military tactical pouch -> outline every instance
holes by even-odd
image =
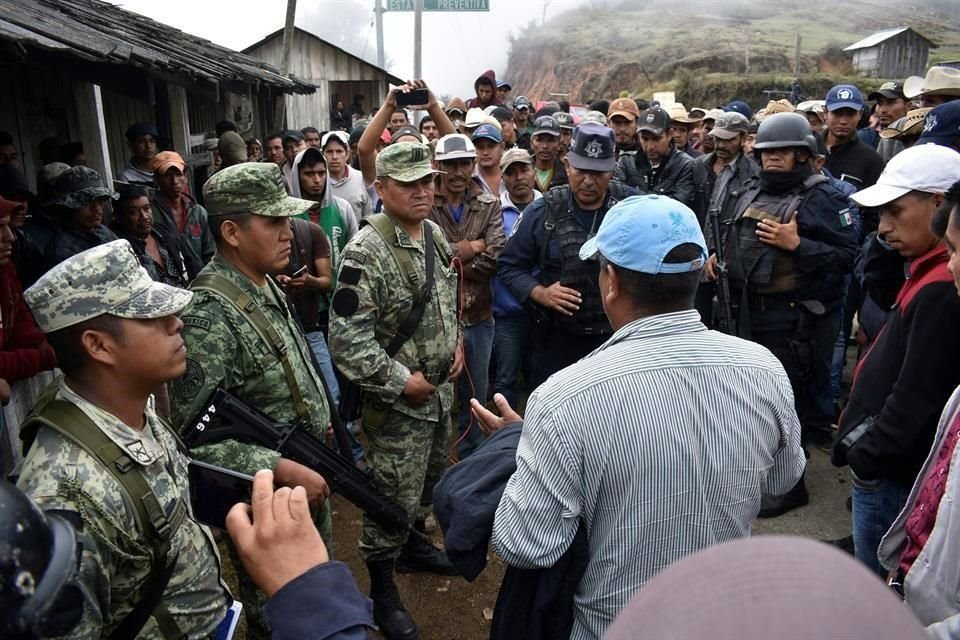
[[[365,393],[363,397],[363,425],[365,429],[368,428],[378,429],[383,427],[386,423],[388,415],[392,406],[384,402],[370,393]]]

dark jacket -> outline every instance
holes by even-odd
[[[449,559],[469,582],[474,580],[485,566],[495,513],[507,482],[516,469],[516,452],[523,424],[518,422],[507,426],[491,436],[468,458],[448,469],[434,490],[435,513],[444,535],[444,545]],[[548,640],[569,637],[573,619],[573,595],[586,567],[589,551],[582,526],[569,549],[551,569],[529,570],[508,567],[499,592],[490,634],[491,640],[510,640],[518,638],[529,640]]]
[[[854,136],[852,140],[830,147],[825,167],[833,177],[851,184],[859,191],[875,184],[882,172],[885,164],[882,158],[876,150],[866,144],[858,137]],[[879,208],[862,210],[863,226],[861,233],[861,239],[868,233],[877,229],[879,220]]]
[[[651,166],[646,156],[638,151],[626,151],[620,156],[614,174],[614,178],[640,190],[643,194],[662,194],[679,201],[694,210],[702,224],[705,211],[704,198],[707,176],[704,166],[698,165],[696,160],[672,147],[671,152],[656,169]]]
[[[915,480],[932,445],[941,411],[952,391],[960,382],[960,371],[955,362],[960,349],[960,302],[947,266],[947,249],[941,245],[910,263],[908,276],[880,333],[857,367],[849,400],[841,417],[832,460],[837,467],[848,463],[856,475],[865,480],[888,479],[909,488]],[[872,418],[872,422],[847,450],[840,442],[858,426]]]
[[[565,165],[559,157],[554,162],[552,175],[550,183],[546,189],[541,189],[541,185],[535,182],[535,188],[545,193],[547,191],[552,188],[569,184],[569,180]],[[536,167],[534,164],[534,168],[536,172]]]
[[[718,194],[717,206],[721,214],[721,220],[726,221],[732,219],[733,211],[742,189],[756,177],[759,171],[759,167],[756,162],[745,154],[741,153],[739,157],[734,161],[733,168],[734,173],[726,184],[724,194]],[[708,212],[713,199],[714,191],[718,177],[713,168],[716,153],[712,152],[694,159],[703,166],[706,174],[705,196]],[[709,219],[705,219],[704,230],[706,241],[711,253],[715,252],[712,229]]]
[[[50,269],[66,259],[84,251],[117,239],[116,235],[106,226],[100,225],[91,231],[81,230],[56,223],[54,234],[46,250],[44,260],[44,272]]]
[[[364,640],[368,638],[367,627],[374,627],[371,601],[360,593],[348,568],[343,563],[331,561],[314,567],[285,585],[266,602],[264,610],[270,624],[273,640],[301,640],[307,638],[314,640]]]

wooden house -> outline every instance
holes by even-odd
[[[330,128],[330,112],[339,98],[349,109],[358,95],[362,97],[361,103],[364,113],[368,114],[379,107],[390,85],[401,85],[403,80],[376,66],[300,28],[294,28],[290,49],[289,69],[292,74],[316,86],[317,90],[313,94],[291,96],[286,102],[286,120],[290,128],[313,126],[324,131]],[[268,35],[260,41],[244,49],[245,53],[277,67],[281,65],[283,28]]]
[[[204,164],[203,137],[222,119],[233,120],[244,138],[258,136],[283,124],[276,121],[287,95],[314,93],[314,85],[283,75],[272,65],[99,0],[0,0],[0,130],[11,133],[22,157],[22,167],[32,184],[39,168],[53,157],[41,157],[41,142],[55,138],[60,142],[82,142],[86,164],[108,177],[117,175],[130,156],[124,131],[134,122],[155,123],[164,147],[178,151],[193,165]],[[43,148],[57,148],[48,142]]]
[[[845,48],[844,51],[852,52],[854,68],[865,75],[885,79],[902,80],[911,75],[923,76],[927,69],[930,49],[938,47],[933,41],[908,26],[904,26],[875,33]]]

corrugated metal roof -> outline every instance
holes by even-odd
[[[906,26],[877,32],[845,48],[844,51],[851,51],[860,49],[869,48],[876,46],[883,42],[908,30],[912,30],[918,36],[926,40],[934,47],[936,47],[935,43],[925,36],[917,32],[908,26]]]
[[[15,42],[26,48],[39,48],[99,63],[129,65],[210,82],[230,81],[253,84],[265,84],[289,93],[311,93],[315,91],[314,85],[282,74],[274,67],[245,54],[234,51],[137,14],[98,0],[0,0],[0,38]]]

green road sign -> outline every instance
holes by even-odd
[[[423,0],[423,11],[442,12],[446,11],[453,12],[489,12],[489,0]],[[416,2],[413,0],[386,0],[385,11],[414,11]]]

